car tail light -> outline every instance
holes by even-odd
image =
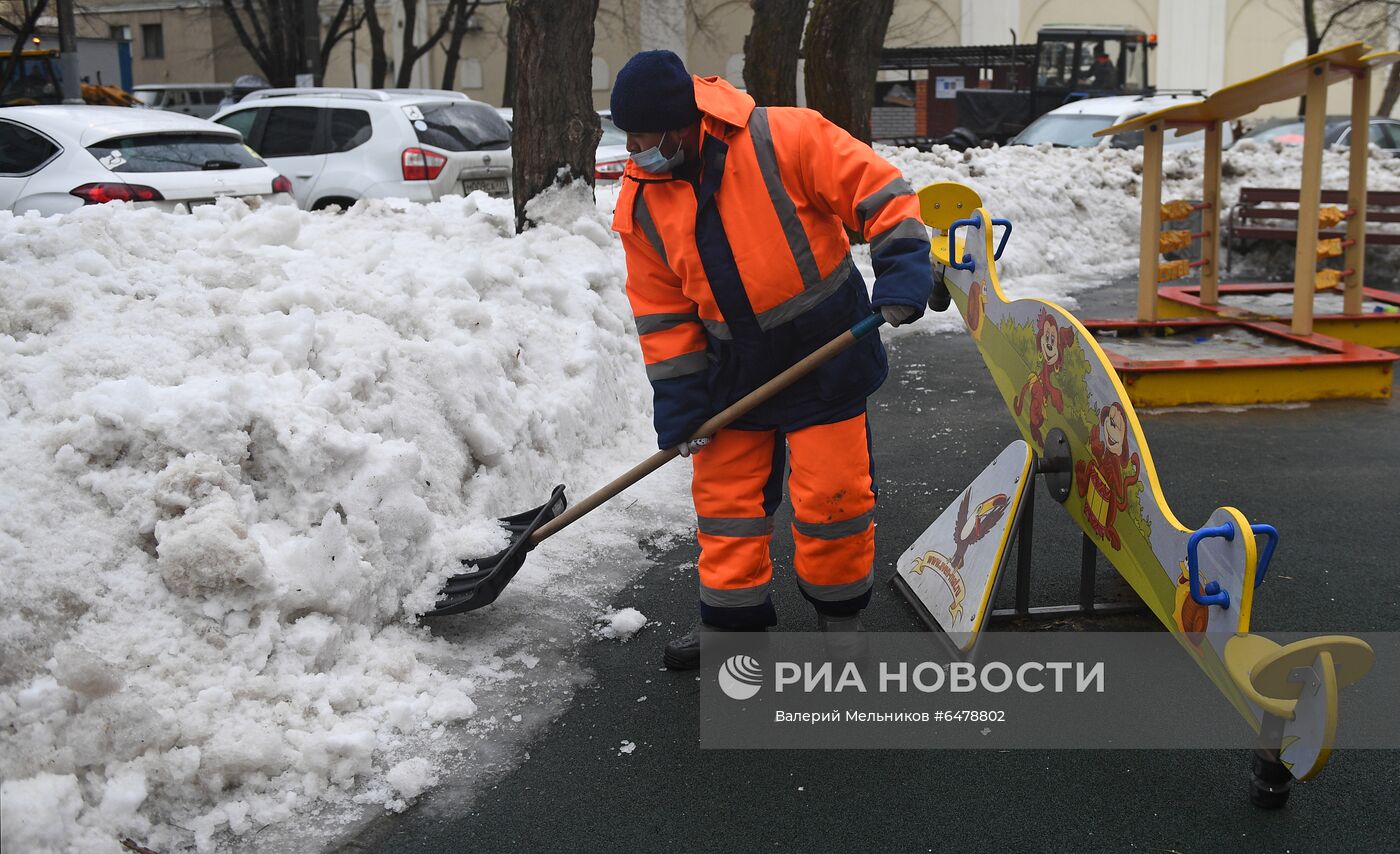
[[[113,201],[142,202],[164,200],[163,196],[157,189],[144,185],[117,183],[89,183],[71,190],[70,194],[83,199],[85,204],[101,204]]]
[[[599,163],[595,164],[595,180],[615,180],[620,179],[625,169],[626,160],[618,160]]]
[[[403,151],[401,160],[403,179],[407,181],[416,180],[432,180],[438,177],[449,160],[445,156],[418,148],[410,148]]]
[[[273,181],[271,188],[272,193],[287,193],[289,194],[293,192],[293,185],[291,180],[285,176],[278,175]]]

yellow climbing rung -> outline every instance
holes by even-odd
[[[1193,241],[1193,234],[1187,230],[1168,230],[1159,233],[1159,252],[1163,254],[1185,248]]]
[[[1174,260],[1159,263],[1157,271],[1157,282],[1163,282],[1170,281],[1184,277],[1191,273],[1191,263],[1185,260]]]
[[[1175,200],[1166,202],[1161,205],[1161,220],[1166,221],[1171,221],[1184,219],[1190,216],[1199,206],[1189,201],[1183,200]]]
[[[1316,251],[1318,259],[1339,256],[1343,254],[1342,238],[1332,238],[1330,239],[1319,239]]]
[[[1324,290],[1333,289],[1339,286],[1346,271],[1329,268],[1318,270],[1315,276],[1315,286],[1317,290]]]
[[[1324,229],[1332,227],[1342,222],[1348,218],[1350,212],[1341,209],[1334,206],[1324,206],[1319,209],[1319,228]]]

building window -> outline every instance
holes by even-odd
[[[141,28],[142,36],[142,59],[164,59],[163,32],[161,24],[143,24]]]
[[[124,25],[114,25],[109,27],[109,38],[118,41],[126,41],[128,42],[132,40],[132,31],[130,26]]]
[[[461,60],[459,75],[459,84],[461,88],[478,90],[483,88],[483,78],[481,62],[476,58],[466,58]]]

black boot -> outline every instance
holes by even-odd
[[[828,633],[825,642],[827,653],[833,661],[838,663],[853,662],[863,669],[868,668],[870,659],[869,641],[864,634],[865,630],[859,612],[850,615],[834,616],[818,613],[817,618],[819,632]]]
[[[686,671],[699,669],[700,664],[700,634],[706,632],[749,631],[766,632],[766,627],[742,628],[723,628],[709,625],[701,622],[682,637],[674,639],[667,643],[664,649],[663,659],[665,667],[672,670]]]
[[[818,612],[817,616],[819,632],[864,632],[865,630],[859,612],[853,614],[840,616],[829,616]]]
[[[666,644],[663,656],[664,666],[669,669],[685,671],[698,669],[700,664],[700,633],[703,629],[703,623],[692,629],[682,637],[673,639]]]

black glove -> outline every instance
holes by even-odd
[[[951,303],[951,295],[942,277],[942,275],[936,279],[928,303],[929,308],[936,312],[946,311]]]

